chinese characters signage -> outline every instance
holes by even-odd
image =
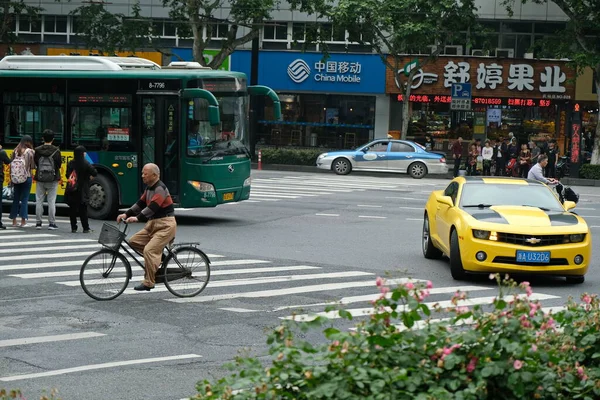
[[[495,59],[441,57],[434,62],[421,67],[411,82],[412,91],[416,94],[438,95],[449,93],[453,84],[462,83],[471,83],[473,87],[473,96],[511,98],[518,100],[524,97],[529,101],[533,99],[570,99],[574,97],[574,71],[566,66],[565,62],[510,59]],[[386,93],[402,93],[401,88],[407,77],[400,75],[401,82],[397,82],[399,77],[387,68],[386,75]],[[403,65],[410,59],[401,59],[397,65]],[[515,103],[509,105],[529,105]]]
[[[488,97],[476,97],[471,100],[473,106],[486,105],[507,105],[533,107],[548,107],[552,104],[552,100],[538,99],[510,98]],[[410,102],[423,103],[451,103],[451,96],[435,95],[416,95],[410,94]],[[398,102],[402,102],[404,97],[401,93],[395,97]]]

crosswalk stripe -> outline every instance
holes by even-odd
[[[373,179],[346,177],[334,177],[336,176],[329,177],[306,175],[308,176],[290,176],[286,178],[297,180],[300,180],[308,178],[310,180],[315,180],[327,182],[332,182],[349,183],[353,182],[359,184],[365,183],[374,184],[388,184],[392,181],[397,181],[397,185],[408,186],[435,186],[440,184],[434,183],[426,183],[422,182],[416,183],[408,182],[404,179],[398,179],[395,177],[388,179]]]
[[[313,180],[309,180],[307,181],[302,181],[302,184],[306,186],[316,186],[321,187],[326,186],[330,186],[334,183],[338,188],[355,189],[363,190],[366,189],[374,189],[391,188],[395,188],[399,185],[393,185],[367,184],[360,183],[326,182],[321,182]]]
[[[274,195],[291,195],[305,197],[316,197],[319,195],[315,194],[298,193],[294,193],[290,192],[285,193],[268,190],[262,189],[260,190],[253,190],[254,195],[255,194]]]
[[[285,267],[248,268],[243,269],[217,270],[211,271],[211,276],[231,275],[244,274],[265,273],[272,272],[293,271],[315,269],[320,269],[320,267],[308,266],[287,266]],[[73,271],[64,271],[50,272],[36,273],[14,274],[8,276],[13,277],[24,279],[53,278],[51,277],[79,276],[80,272],[78,269]],[[138,270],[141,274],[142,270],[136,269],[134,274],[134,278],[138,277]],[[143,277],[142,273],[139,277]]]
[[[264,185],[262,184],[258,185],[253,183],[251,188],[265,189],[269,188],[276,189],[305,191],[309,191],[314,192],[316,188],[314,186],[292,185],[278,185],[280,184],[272,185]],[[347,189],[342,189],[327,187],[325,190],[328,192],[343,192],[348,193],[352,191]]]
[[[58,235],[50,234],[26,234],[22,235],[18,234],[19,235],[7,236],[2,236],[3,241],[4,240],[10,240],[26,238],[46,237],[55,237]]]
[[[105,336],[105,334],[93,332],[82,332],[80,333],[68,334],[45,336],[14,339],[4,340],[0,340],[0,348],[4,347],[17,346],[40,343],[44,343],[62,341],[84,339]]]
[[[62,246],[42,247],[28,248],[26,252],[33,252],[31,251],[42,252],[52,251],[67,250],[87,248],[97,248],[98,250],[102,247],[97,243],[90,244],[84,244],[69,246]],[[11,248],[7,249],[0,249],[0,254],[11,253],[15,252],[15,248]],[[11,259],[15,259],[12,256]]]
[[[300,286],[281,289],[270,289],[258,291],[229,293],[218,295],[189,298],[166,299],[164,300],[179,303],[201,303],[240,298],[261,298],[276,297],[294,294],[303,294],[315,292],[339,290],[342,289],[366,287],[373,287],[374,281],[370,279],[363,281],[359,281],[323,284]],[[402,283],[399,279],[397,283]],[[404,283],[409,280],[403,280]]]
[[[25,264],[0,265],[0,271],[8,271],[24,269],[52,268],[57,267],[63,267],[76,266],[81,267],[84,261],[83,259],[79,260],[62,262],[53,262],[45,263]],[[263,263],[268,263],[271,261],[259,260],[230,260],[226,261],[217,261],[211,262],[211,266],[228,265],[237,265]],[[90,263],[99,264],[103,262],[103,260],[95,260]],[[215,258],[221,256],[208,254],[208,258]],[[135,263],[131,267],[136,268]],[[127,258],[131,263],[131,260],[128,256]],[[89,253],[91,256],[92,252]]]
[[[345,271],[343,272],[314,274],[296,275],[289,275],[268,277],[248,278],[225,280],[210,281],[207,288],[227,287],[234,286],[265,284],[306,280],[312,280],[329,279],[351,277],[365,276],[374,275],[371,273],[360,271]],[[165,287],[160,286],[153,289],[154,292],[163,292],[169,290]],[[123,293],[134,294],[140,294],[141,292],[136,291],[133,289],[128,289]],[[191,287],[194,285],[184,284],[174,284],[173,287]]]
[[[18,248],[18,250],[22,250],[26,246],[34,246],[26,249],[28,252],[35,251],[35,246],[38,245],[49,244],[70,243],[74,243],[97,242],[97,240],[87,239],[53,239],[51,240],[47,240],[25,241],[20,241],[15,243],[11,242],[9,243],[0,241],[0,247],[15,247],[15,252]]]
[[[368,295],[354,296],[344,297],[339,300],[326,303],[321,303],[300,305],[286,306],[275,308],[274,311],[279,311],[289,309],[301,308],[318,307],[337,305],[343,305],[360,302],[368,302],[376,300],[381,297],[381,294],[370,294]],[[495,289],[491,287],[475,286],[452,286],[448,287],[442,287],[429,289],[430,295],[450,293],[454,293],[457,291],[465,292],[489,290]],[[387,298],[391,298],[392,294],[390,291],[386,296]]]
[[[85,258],[93,253],[93,251],[89,251],[77,252],[71,252],[51,253],[47,253],[43,255],[43,259],[61,258],[65,258],[85,256]],[[38,254],[28,254],[24,255],[14,255],[10,256],[10,261],[23,260],[40,259],[41,256]]]
[[[494,300],[498,296],[491,296],[489,297],[479,297],[463,300],[459,300],[455,306],[451,300],[445,301],[427,302],[424,304],[431,308],[436,304],[443,308],[465,306],[470,306],[488,304],[492,304]],[[335,319],[340,318],[338,311],[330,311],[328,312],[319,312],[311,314],[302,314],[291,316],[281,317],[281,319],[293,319],[297,321],[310,321],[315,319],[320,316],[326,317],[330,319]],[[372,308],[345,309],[354,317],[365,316],[371,315],[376,311]],[[528,298],[531,300],[543,300],[560,298],[559,296],[549,295],[538,293],[534,293]],[[399,305],[396,311],[408,310],[407,306]],[[504,296],[504,300],[508,302],[513,300],[514,296]]]
[[[251,193],[250,198],[260,198],[265,197],[269,198],[288,199],[296,199],[300,197],[301,196],[285,195],[275,195],[256,193]]]

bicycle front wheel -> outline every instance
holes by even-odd
[[[171,293],[179,297],[192,297],[197,295],[204,290],[210,278],[210,262],[205,254],[200,250],[192,246],[181,246],[172,250],[173,256],[169,255],[164,264],[164,284]]]
[[[108,249],[101,249],[88,257],[84,262],[80,271],[80,280],[81,286],[85,293],[92,298],[99,301],[111,300],[119,296],[126,288],[129,282],[131,274],[131,268],[129,263],[123,255],[115,251]]]

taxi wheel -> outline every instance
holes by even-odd
[[[422,248],[424,257],[428,259],[437,259],[441,258],[443,254],[442,251],[435,247],[431,239],[430,230],[429,219],[427,214],[425,214],[424,219],[423,225],[422,244]]]
[[[427,174],[427,168],[424,163],[419,162],[415,162],[409,166],[408,171],[410,176],[415,179],[420,179],[426,176]]]
[[[349,160],[345,158],[338,158],[333,161],[332,165],[332,169],[336,174],[341,175],[346,175],[350,173],[352,169],[352,166]]]
[[[464,269],[463,269],[460,251],[458,235],[455,229],[451,232],[450,249],[450,268],[453,279],[458,280],[462,280],[466,278],[466,273]]]
[[[567,276],[566,279],[567,283],[572,284],[580,284],[584,283],[585,279],[585,276]]]

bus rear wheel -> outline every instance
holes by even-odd
[[[93,219],[103,220],[115,217],[118,209],[118,205],[116,183],[111,179],[99,173],[90,184],[90,193],[88,207],[88,216]]]

